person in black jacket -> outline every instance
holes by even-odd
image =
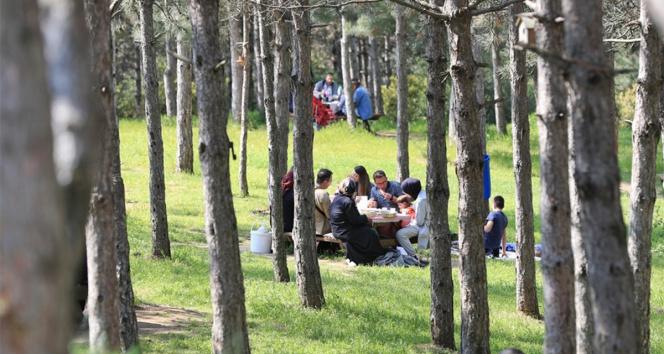
[[[365,215],[360,214],[352,198],[355,191],[355,184],[352,179],[346,178],[339,186],[339,194],[333,201],[330,210],[330,223],[334,237],[343,241],[347,251],[347,258],[351,261],[357,264],[368,264],[386,253],[382,247],[379,240],[377,231],[370,226],[371,220]]]

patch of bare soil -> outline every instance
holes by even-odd
[[[187,329],[193,325],[197,326],[210,325],[206,318],[209,314],[189,309],[153,304],[143,304],[136,307],[136,313],[138,324],[139,336],[169,333],[182,333],[187,331]]]

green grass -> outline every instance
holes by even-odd
[[[256,352],[300,353],[323,352],[404,352],[436,352],[430,345],[429,329],[430,283],[429,269],[400,269],[371,267],[348,268],[321,261],[321,273],[328,307],[320,311],[303,309],[299,304],[295,283],[274,284],[271,260],[245,252],[242,256],[246,293],[247,319],[252,350]],[[183,307],[208,313],[203,324],[194,321],[184,334],[152,335],[140,338],[143,352],[211,352],[211,310],[207,253],[205,246],[202,180],[197,152],[193,175],[175,173],[176,130],[174,124],[164,119],[163,129],[167,209],[173,259],[169,262],[150,258],[149,168],[145,122],[140,120],[120,120],[123,177],[125,181],[133,283],[137,302]],[[376,137],[359,129],[350,133],[346,124],[335,124],[316,133],[314,141],[314,169],[331,168],[337,182],[350,173],[355,165],[364,165],[369,172],[383,168],[392,179],[396,172],[396,143],[394,139]],[[506,347],[519,347],[527,353],[541,352],[544,335],[544,323],[515,313],[514,262],[487,260],[492,352],[497,352]],[[268,219],[258,212],[268,210],[267,193],[268,154],[266,133],[264,127],[248,132],[248,169],[249,197],[239,197],[237,179],[238,161],[231,161],[231,181],[240,237],[247,238],[252,223]],[[514,185],[511,137],[497,135],[494,126],[488,126],[488,152],[491,156],[492,191],[506,198],[506,213],[509,219],[508,240],[514,242]],[[653,237],[653,267],[651,336],[652,352],[664,352],[664,285],[655,279],[664,279],[664,203],[659,198],[656,205]],[[424,180],[426,176],[426,121],[417,121],[411,125],[411,133],[416,134],[409,142],[411,175]],[[539,242],[539,160],[536,122],[532,117],[531,124],[536,241]],[[457,231],[458,187],[454,171],[455,147],[448,144],[448,172],[451,194],[449,209],[451,229]],[[628,182],[631,168],[631,140],[629,130],[620,131],[620,162],[622,180]],[[454,269],[456,342],[459,346],[460,309],[458,287],[458,271]],[[239,126],[228,125],[228,134],[239,147]],[[394,126],[380,121],[373,128],[394,131]],[[541,271],[537,273],[540,310],[544,307],[541,295]],[[622,195],[623,212],[627,218],[629,199]],[[198,144],[198,129],[195,121],[194,146]],[[289,269],[293,278],[294,263],[289,260]],[[658,171],[662,170],[661,151],[658,160]],[[288,147],[292,150],[292,136]]]

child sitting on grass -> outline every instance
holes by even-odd
[[[412,220],[406,220],[402,221],[402,227],[406,227],[414,220],[416,216],[415,211],[412,205],[413,200],[409,195],[405,194],[397,197],[397,204],[400,209],[402,214],[406,214],[410,216]]]

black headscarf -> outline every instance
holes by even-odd
[[[409,195],[413,198],[413,200],[417,199],[417,198],[419,194],[422,189],[420,180],[419,180],[415,178],[406,178],[401,184],[401,185],[403,192]]]
[[[349,197],[353,197],[352,196],[355,191],[355,182],[350,178],[347,179],[347,183],[344,189],[340,189],[339,191],[340,193]]]

